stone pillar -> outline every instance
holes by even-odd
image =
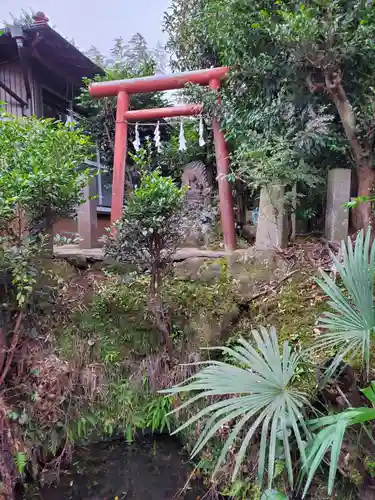
[[[85,249],[94,248],[99,246],[98,239],[97,209],[97,198],[91,199],[97,196],[97,192],[96,177],[93,177],[88,185],[84,188],[83,195],[86,201],[78,207],[78,233],[81,239],[80,244],[80,248]]]
[[[348,202],[350,199],[351,169],[336,168],[330,170],[328,174],[326,211],[325,226],[325,237],[330,241],[337,241],[346,240],[348,233],[348,217],[349,219],[348,209],[343,207],[343,204]]]
[[[284,196],[285,194],[285,187],[281,185],[270,185],[261,189],[259,208],[259,212],[256,235],[256,240],[255,247],[261,249],[273,249],[274,247],[285,248],[288,243],[288,220],[285,208]]]

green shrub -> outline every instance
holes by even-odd
[[[57,219],[65,216],[76,210],[77,205],[83,202],[82,189],[88,183],[90,175],[89,170],[82,168],[86,159],[90,156],[90,140],[79,130],[73,130],[62,123],[49,119],[38,119],[34,117],[17,118],[1,113],[0,121],[0,228],[10,233],[12,228],[8,226],[20,215],[27,214],[30,228],[34,235],[50,228]],[[12,237],[18,237],[17,232],[12,230]]]
[[[322,315],[319,319],[318,325],[324,332],[316,341],[314,347],[320,350],[334,349],[337,353],[335,359],[329,368],[328,374],[332,374],[344,357],[352,359],[360,354],[362,364],[366,369],[369,376],[371,347],[375,339],[374,277],[375,273],[375,240],[371,243],[372,231],[368,229],[366,237],[362,230],[358,235],[354,245],[349,237],[347,243],[341,241],[341,262],[337,257],[333,256],[334,265],[342,281],[343,287],[339,286],[336,281],[323,272],[318,283],[329,299],[330,310]]]
[[[177,186],[170,177],[163,177],[157,169],[152,172],[142,172],[140,186],[134,189],[129,196],[126,202],[123,216],[117,224],[117,231],[115,237],[110,238],[106,247],[106,252],[120,262],[134,265],[141,272],[147,270],[150,274],[150,282],[147,303],[147,307],[152,314],[156,325],[162,334],[171,359],[173,355],[173,346],[171,336],[171,325],[169,313],[162,301],[161,291],[164,278],[170,269],[172,262],[172,257],[183,234],[184,222],[181,218],[181,211],[184,193],[184,189]]]

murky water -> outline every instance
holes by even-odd
[[[122,440],[92,445],[77,450],[74,455],[72,465],[70,469],[61,473],[60,482],[56,487],[51,486],[40,489],[38,493],[29,494],[25,498],[29,500],[115,500],[170,500],[174,498],[190,500],[200,499],[206,493],[202,484],[196,480],[191,481],[188,487],[184,488],[192,471],[187,455],[181,452],[181,446],[179,442],[167,436],[150,436],[138,440],[133,444],[127,444]]]

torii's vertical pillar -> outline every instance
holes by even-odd
[[[233,208],[232,188],[228,178],[230,166],[228,149],[224,134],[220,128],[220,124],[214,116],[212,122],[217,168],[220,206],[221,222],[224,239],[224,247],[226,251],[232,251],[236,249],[236,241],[235,224]],[[220,79],[214,79],[210,81],[209,87],[214,90],[219,91],[220,87]]]
[[[114,162],[113,170],[112,193],[111,216],[111,228],[113,232],[114,223],[120,219],[122,215],[125,186],[125,167],[127,152],[127,143],[128,127],[125,115],[129,108],[129,95],[125,90],[120,90],[117,99],[117,106],[115,132],[115,139]]]

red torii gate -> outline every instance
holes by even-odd
[[[98,98],[112,96],[117,96],[117,110],[115,132],[115,143],[113,177],[111,216],[111,227],[121,217],[123,208],[125,176],[125,163],[127,152],[128,121],[137,121],[180,116],[190,116],[199,115],[202,110],[202,105],[192,104],[163,108],[135,110],[129,110],[129,95],[135,93],[144,93],[180,89],[188,83],[203,85],[208,85],[211,89],[219,91],[221,81],[228,73],[228,67],[221,67],[204,70],[167,75],[158,75],[133,79],[103,82],[91,84],[89,89],[91,96]],[[228,148],[222,131],[217,120],[212,121],[216,155],[222,228],[224,237],[224,245],[226,250],[230,251],[236,249],[236,238],[231,185],[228,180],[229,166]]]

